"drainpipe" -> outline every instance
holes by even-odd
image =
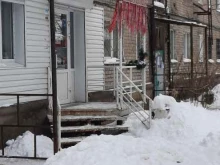
[[[57,97],[57,78],[56,61],[55,44],[55,13],[54,0],[50,0],[50,18],[51,42],[51,47],[52,71],[52,83],[53,101],[53,131],[54,149],[54,154],[58,152],[58,122],[57,124],[58,114]]]
[[[190,46],[191,50],[190,48],[191,54],[191,79],[193,79],[194,67],[194,63],[193,50],[193,27],[191,24],[190,29],[190,43],[191,41],[190,45],[191,47]]]
[[[170,35],[170,23],[168,23],[167,26],[167,40],[168,38],[167,47],[167,53],[168,67],[167,65],[168,69],[168,80],[169,84],[168,88],[170,89],[172,88],[171,79],[171,56],[170,52],[171,54],[170,47],[170,38],[171,40]],[[168,1],[166,0],[165,3],[165,11],[168,19],[170,19],[170,15],[168,5]],[[166,69],[166,66],[165,67]]]
[[[154,11],[155,13],[154,9],[155,10],[154,4],[154,0],[152,0],[152,6],[150,10],[150,42],[151,40],[150,45],[150,53],[151,69],[152,75],[153,91],[153,99],[155,96],[155,59],[154,55],[155,47],[155,23],[154,14],[155,16]]]

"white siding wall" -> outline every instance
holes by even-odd
[[[99,7],[94,7],[94,8],[90,10],[86,10],[85,18],[86,38],[86,50],[87,54],[86,54],[88,73],[87,71],[87,76],[88,82],[87,80],[88,91],[101,90],[103,90],[104,80],[104,67],[103,69],[104,63],[104,9]],[[98,85],[99,86],[94,86],[94,85]]]
[[[26,24],[25,22],[26,29],[25,27],[26,47],[26,66],[17,66],[13,65],[7,66],[3,66],[6,64],[0,64],[0,93],[24,93],[45,94],[47,93],[48,81],[47,75],[48,75],[47,67],[51,66],[50,65],[50,27],[49,16],[46,12],[49,8],[49,4],[47,0],[25,0],[25,18]],[[10,104],[15,103],[16,99],[11,97],[0,97],[0,106],[6,104]],[[29,101],[39,99],[44,99],[37,97],[31,97],[29,98],[22,98],[22,101]]]

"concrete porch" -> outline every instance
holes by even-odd
[[[61,135],[61,147],[64,148],[75,145],[80,142],[87,137],[91,135],[109,134],[114,135],[120,134],[128,131],[128,127],[122,126],[126,118],[120,116],[121,111],[116,108],[116,102],[109,103],[97,102],[93,102],[91,103],[81,103],[79,104],[77,103],[60,106],[62,107],[61,114],[61,129],[60,127]],[[48,115],[48,119],[52,125],[53,120],[52,115]]]

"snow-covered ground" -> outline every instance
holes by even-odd
[[[137,118],[134,114],[131,114],[125,124],[125,125],[129,127],[129,132],[121,135],[115,136],[110,135],[90,136],[75,146],[63,150],[50,158],[45,162],[32,162],[24,160],[24,162],[15,161],[10,159],[0,162],[0,164],[6,165],[10,164],[15,165],[44,165],[65,165],[118,165],[172,165],[176,164],[187,165],[220,165],[220,110],[205,110],[202,106],[184,102],[178,103],[172,98],[166,96],[156,97],[156,108],[164,108],[169,107],[170,111],[169,115],[162,119],[156,119],[152,121],[152,126],[150,130],[147,130]],[[8,153],[12,153],[16,154],[21,153],[28,155],[33,153],[29,145],[33,135],[29,131],[22,136],[14,141],[9,142]],[[42,142],[38,147],[39,155],[44,155],[48,153],[52,155],[51,141],[45,137],[39,136]],[[215,95],[219,95],[219,99],[216,97],[215,103],[220,105],[220,93],[215,92]],[[218,91],[218,87],[213,91]]]
[[[22,136],[18,136],[15,140],[13,139],[6,142],[7,147],[5,147],[4,151],[4,155],[7,156],[15,156],[30,157],[34,157],[34,134],[29,131],[26,131]],[[51,139],[47,137],[43,136],[36,136],[37,146],[37,152],[36,156],[40,158],[47,158],[53,155],[53,143]],[[0,153],[1,155],[1,150]]]
[[[24,159],[26,160],[22,159],[2,159],[1,157],[0,161],[0,165],[42,165],[46,162],[43,160],[28,160]]]
[[[176,164],[187,165],[219,165],[220,163],[220,138],[220,111],[213,111],[207,110],[200,106],[196,107],[192,104],[183,102],[179,103],[174,102],[170,107],[170,113],[168,117],[164,119],[157,119],[153,121],[151,130],[147,130],[135,116],[134,114],[129,116],[126,125],[129,126],[129,133],[116,136],[103,135],[99,136],[90,136],[74,147],[63,150],[54,156],[48,159],[44,165],[89,165],[137,165],[172,165]]]

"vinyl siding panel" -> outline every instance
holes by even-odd
[[[87,63],[87,78],[88,92],[95,91],[99,91],[104,89],[104,68],[103,70],[104,62],[104,9],[99,7],[94,7],[94,8],[90,10],[86,10],[85,19],[86,39],[86,45],[87,59],[86,57]]]
[[[10,66],[3,66],[8,64],[4,63],[0,67],[0,93],[21,93],[46,94],[48,90],[48,68],[50,65],[51,58],[50,57],[50,27],[49,16],[46,12],[49,8],[49,4],[47,0],[25,0],[25,33],[26,55],[26,66],[14,66],[11,63]],[[6,97],[0,96],[0,106],[6,104],[12,104],[16,103],[16,98],[12,97]],[[46,97],[21,97],[21,102],[24,102],[37,100],[46,99]]]

